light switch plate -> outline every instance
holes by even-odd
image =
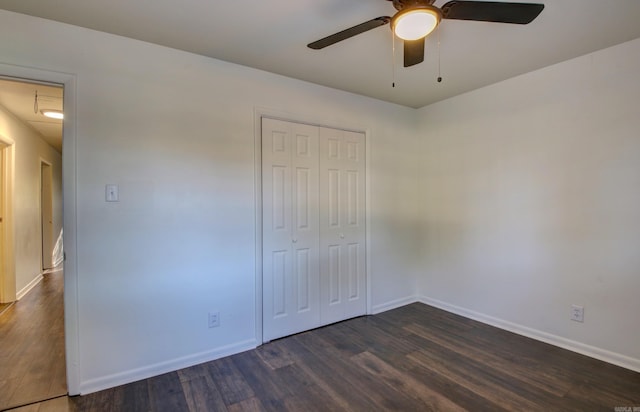
[[[105,187],[105,201],[108,202],[118,202],[119,200],[119,189],[118,185],[114,184],[107,184]]]

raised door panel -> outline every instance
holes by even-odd
[[[272,314],[273,318],[277,318],[287,316],[287,312],[286,303],[288,299],[286,298],[287,292],[287,287],[286,280],[290,275],[290,256],[289,250],[276,250],[271,252],[269,258],[271,265],[271,274],[272,278],[271,285],[272,290],[269,294],[272,307]]]

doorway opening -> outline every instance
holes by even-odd
[[[50,109],[63,113],[64,88],[62,84],[0,76],[0,258],[0,298],[2,302],[13,303],[0,313],[0,346],[8,350],[0,360],[0,368],[5,376],[0,392],[0,411],[67,394],[67,386],[65,352],[64,271],[53,271],[55,240],[63,225],[62,148],[63,120],[46,118],[45,112]]]

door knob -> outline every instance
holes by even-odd
[[[341,239],[344,239],[345,237],[345,235],[341,233],[340,236]]]
[[[293,243],[297,243],[297,239],[295,238],[293,238],[292,241]]]

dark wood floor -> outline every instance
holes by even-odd
[[[9,407],[67,394],[66,382],[64,342],[63,289],[63,272],[49,274],[24,297],[0,314],[0,411]]]
[[[614,411],[615,407],[640,407],[640,374],[444,312],[422,304],[413,304],[380,315],[358,318],[273,342],[251,351],[153,378],[82,397],[64,398],[19,409],[23,412],[70,411],[338,411],[346,410],[365,411],[388,410],[415,411],[441,410],[498,411],[510,410],[543,411]]]

